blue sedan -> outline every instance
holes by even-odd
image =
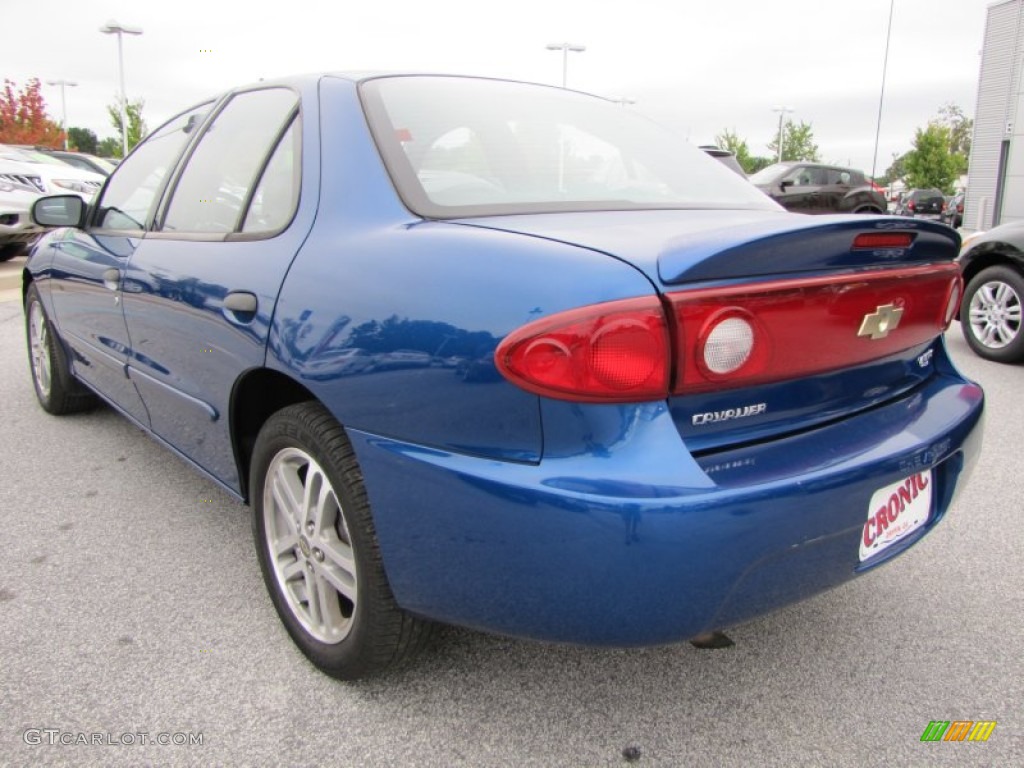
[[[31,372],[39,402],[51,414],[67,414],[104,401],[252,508],[256,550],[271,600],[295,642],[317,667],[344,680],[370,675],[413,656],[437,621],[545,640],[626,646],[676,642],[707,634],[838,585],[905,552],[941,521],[977,459],[984,393],[952,366],[942,339],[962,295],[955,231],[930,221],[880,216],[802,216],[786,212],[749,183],[663,128],[610,101],[557,88],[465,77],[328,75],[257,83],[186,110],[152,133],[119,166],[90,204],[73,195],[40,199],[33,216],[53,229],[36,244],[25,272],[24,299]]]

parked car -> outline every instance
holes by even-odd
[[[0,160],[21,163],[23,167],[22,173],[44,194],[58,194],[72,191],[87,201],[99,190],[106,178],[102,175],[73,167],[45,153],[6,145],[0,145]]]
[[[429,634],[431,620],[544,640],[627,646],[686,640],[800,600],[865,573],[908,550],[941,521],[977,459],[984,393],[951,366],[942,337],[959,304],[958,235],[943,224],[866,216],[805,217],[789,214],[754,187],[659,126],[600,98],[552,87],[468,77],[324,75],[257,83],[193,107],[160,126],[122,162],[92,205],[69,195],[42,198],[33,208],[40,224],[66,227],[43,235],[26,266],[24,292],[31,375],[42,408],[63,415],[103,399],[252,508],[256,551],[272,602],[299,649],[319,668],[342,679],[365,676],[411,656]],[[444,359],[472,356],[487,349],[500,380],[452,374]],[[438,364],[378,367],[379,355],[406,356],[427,349]],[[372,350],[374,365],[353,370],[345,348]],[[899,594],[883,607],[898,613]]]
[[[19,168],[12,169],[0,159],[0,262],[7,261],[22,251],[24,247],[34,241],[42,229],[31,217],[31,206],[40,196],[39,191],[28,182],[19,181]]]
[[[105,177],[110,175],[116,165],[103,158],[86,153],[46,148],[37,148],[38,151],[43,152],[67,164],[82,170],[93,172]]]
[[[902,195],[895,211],[896,215],[934,220],[941,220],[945,205],[945,198],[941,190],[932,188],[930,189],[912,189],[907,191]]]
[[[749,181],[790,211],[813,214],[844,213],[884,213],[886,209],[885,197],[867,180],[862,172],[847,168],[804,162],[788,161],[771,165],[750,176]]]
[[[735,173],[746,179],[746,174],[732,151],[720,148],[714,145],[702,145],[700,148],[706,153],[720,162]]]
[[[962,333],[969,346],[979,356],[996,362],[1017,363],[1024,361],[1024,334],[1022,330],[1022,307],[1024,303],[1024,222],[1014,222],[998,226],[986,232],[976,233],[965,240],[959,259],[966,287],[959,315]]]
[[[951,197],[947,202],[942,214],[942,220],[954,228],[960,228],[963,224],[963,219],[965,192],[961,191]]]

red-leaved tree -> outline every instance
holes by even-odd
[[[3,89],[0,93],[0,143],[55,147],[63,147],[64,134],[59,125],[48,117],[44,100],[40,91],[41,84],[38,78],[31,78],[20,91],[15,91],[16,83],[5,78]]]

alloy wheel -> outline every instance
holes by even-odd
[[[278,452],[269,465],[264,486],[263,516],[269,560],[282,594],[291,613],[307,632],[322,643],[336,644],[344,640],[351,630],[358,600],[358,582],[353,548],[341,505],[326,473],[310,455],[299,448],[289,447]]]

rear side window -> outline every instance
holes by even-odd
[[[283,229],[290,221],[297,206],[299,190],[300,168],[300,142],[299,119],[296,115],[281,138],[255,189],[242,229],[246,233],[267,233]]]
[[[234,96],[214,119],[199,141],[177,183],[163,221],[162,230],[168,232],[223,234],[239,231],[265,170],[282,178],[294,168],[294,147],[290,144],[285,158],[273,151],[285,144],[281,138],[297,121],[298,95],[283,87],[245,92]],[[270,218],[277,222],[291,220],[294,199],[284,201],[289,210],[275,210]],[[266,204],[261,198],[259,219],[269,221],[264,210],[269,204],[270,189],[263,187],[268,196]],[[268,185],[274,184],[268,175]]]
[[[99,202],[96,223],[99,228],[121,230],[143,230],[147,228],[151,214],[168,175],[173,168],[191,135],[202,122],[212,106],[209,102],[173,118],[148,137],[113,172]]]

